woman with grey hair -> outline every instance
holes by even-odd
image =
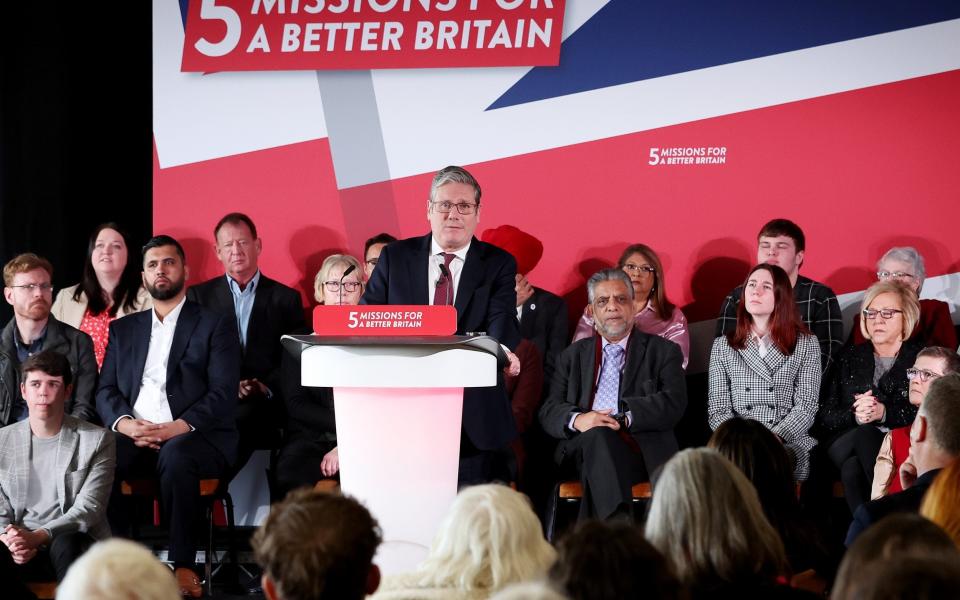
[[[920,317],[910,337],[919,340],[922,346],[940,346],[957,349],[958,342],[949,306],[946,302],[934,299],[920,299]],[[926,274],[924,259],[916,249],[908,246],[890,248],[877,263],[877,276],[880,281],[891,280],[898,281],[914,291],[919,297]],[[859,326],[860,315],[856,315],[849,342],[854,345],[866,341]]]
[[[776,531],[767,520],[754,487],[741,471],[717,451],[704,448],[683,450],[667,462],[656,485],[645,529],[645,536],[668,560],[681,583],[687,586],[693,599],[719,597],[742,598],[779,598],[806,597],[804,593],[781,584],[788,570],[784,547]]]

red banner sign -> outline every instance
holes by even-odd
[[[195,72],[264,70],[311,70],[558,65],[565,0],[190,0],[188,11],[181,70]]]
[[[357,305],[331,306],[319,305],[314,310],[314,331],[315,335],[334,336],[338,335],[361,336],[426,336],[430,335],[445,336],[455,334],[457,326],[457,312],[453,306],[408,305]]]

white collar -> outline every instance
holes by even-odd
[[[437,242],[435,238],[431,235],[431,257],[440,254],[447,253]],[[456,257],[465,262],[467,253],[472,243],[472,239],[466,246],[452,253]]]
[[[180,303],[165,316],[163,322],[158,318],[155,307],[151,310],[152,320],[152,328],[156,328],[163,325],[168,324],[174,327],[176,326],[179,316],[186,301],[186,295],[181,299]]]

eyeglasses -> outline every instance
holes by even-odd
[[[938,378],[943,376],[942,374],[933,372],[925,369],[919,369],[910,367],[906,371],[907,378],[912,381],[918,379],[922,382],[926,382],[929,380]]]
[[[911,279],[915,278],[915,275],[909,273],[903,272],[893,272],[882,270],[877,272],[877,276],[879,280],[884,280],[889,278],[896,279]]]
[[[885,319],[891,319],[896,314],[904,313],[903,311],[898,309],[882,309],[878,310],[870,309],[864,309],[862,312],[864,318],[872,320],[876,318],[878,314]]]
[[[17,288],[25,290],[28,294],[32,294],[34,292],[39,289],[43,293],[48,293],[52,291],[53,287],[50,283],[42,283],[40,284],[35,283],[31,284],[17,285],[7,286],[13,288]]]
[[[479,206],[479,203],[452,203],[448,201],[442,201],[438,202],[432,201],[430,203],[437,212],[444,214],[450,213],[454,206],[460,215],[470,215],[475,213]]]
[[[627,263],[622,266],[625,271],[636,274],[643,274],[650,275],[656,272],[655,268],[648,265],[636,265],[631,263]]]
[[[325,289],[331,292],[340,292],[341,284],[345,292],[354,292],[358,290],[362,287],[362,283],[357,281],[347,281],[342,283],[334,280],[335,281],[327,281],[323,283]]]

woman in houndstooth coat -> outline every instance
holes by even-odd
[[[740,417],[755,420],[763,424],[780,438],[794,461],[794,478],[801,482],[809,476],[810,462],[809,454],[816,442],[809,432],[817,413],[821,373],[819,344],[816,337],[806,328],[796,311],[791,283],[785,271],[776,265],[758,264],[748,275],[737,310],[737,327],[727,334],[716,338],[711,353],[709,368],[709,425],[714,430],[729,418]]]

